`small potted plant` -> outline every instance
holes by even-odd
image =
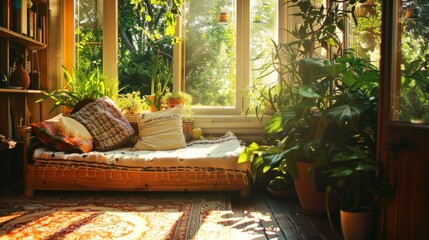
[[[185,136],[186,141],[190,141],[192,138],[192,131],[194,124],[194,120],[193,122],[192,115],[193,113],[191,108],[192,102],[192,97],[191,95],[181,91],[173,92],[171,92],[168,88],[167,91],[163,98],[163,99],[167,104],[167,108],[172,108],[178,106],[182,107],[182,122],[183,132]]]
[[[145,100],[148,105],[151,112],[158,111],[164,109],[165,105],[165,95],[168,90],[168,85],[171,80],[173,76],[173,63],[167,59],[164,58],[158,54],[155,59],[154,62],[151,77],[151,94],[144,97]]]
[[[281,198],[288,196],[293,193],[294,189],[293,184],[293,180],[289,178],[291,177],[284,174],[280,175],[277,175],[272,178],[268,183],[267,187],[266,187],[271,196]]]
[[[145,101],[141,98],[140,93],[139,91],[134,91],[130,93],[119,94],[118,97],[117,102],[118,106],[124,114],[134,114],[138,113],[142,110],[147,108],[147,105]]]
[[[337,167],[326,170],[334,181],[331,185],[327,187],[327,191],[336,193],[340,200],[340,218],[343,235],[345,239],[369,239],[370,235],[373,215],[373,209],[375,205],[376,196],[391,197],[393,194],[391,186],[386,176],[381,172],[375,159],[375,155],[356,146],[349,146],[334,157],[333,162],[339,163]],[[330,221],[330,215],[328,215]]]
[[[181,105],[185,107],[190,106],[192,103],[192,96],[189,94],[185,92],[180,91],[174,92],[169,91],[169,89],[168,89],[164,97],[166,101],[168,109],[176,106]]]

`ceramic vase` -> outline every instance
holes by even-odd
[[[11,74],[10,79],[10,85],[18,87],[22,87],[22,89],[28,89],[28,88],[30,84],[30,78],[29,74],[24,68],[22,63],[20,63],[15,71]]]

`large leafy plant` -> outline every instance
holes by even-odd
[[[73,66],[71,74],[65,66],[62,66],[65,78],[65,84],[63,88],[54,90],[51,92],[43,92],[44,96],[35,102],[41,102],[45,100],[50,99],[54,101],[54,105],[50,112],[61,106],[67,107],[71,109],[79,102],[83,100],[95,100],[101,97],[107,96],[113,99],[117,96],[114,83],[106,84],[105,77],[100,70],[96,68],[90,71],[78,70]]]
[[[286,106],[274,113],[264,126],[264,131],[269,134],[276,134],[280,137],[275,145],[260,146],[256,143],[249,145],[240,157],[240,161],[252,161],[252,169],[253,177],[256,177],[256,170],[263,166],[263,172],[279,167],[283,172],[288,171],[295,178],[299,178],[299,173],[296,165],[296,161],[308,161],[313,163],[313,169],[326,166],[331,163],[334,157],[348,146],[359,146],[369,151],[375,151],[376,116],[378,70],[367,62],[351,53],[334,62],[318,59],[301,59],[299,66],[299,78],[302,82],[300,86],[295,89],[301,100],[295,105]]]

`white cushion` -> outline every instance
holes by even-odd
[[[182,127],[182,118],[181,114],[182,110],[181,108],[173,108],[165,110],[148,113],[143,113],[139,114],[138,121],[139,136],[140,138],[132,150],[172,150],[186,147],[186,143]]]

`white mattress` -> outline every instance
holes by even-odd
[[[33,154],[34,166],[56,166],[78,168],[127,169],[149,171],[185,171],[188,169],[192,171],[209,171],[213,170],[246,172],[248,169],[248,164],[238,164],[237,161],[240,153],[244,147],[234,134],[229,132],[223,136],[215,139],[194,141],[188,143],[186,148],[166,151],[133,151],[132,147],[124,148],[119,148],[112,151],[100,152],[94,151],[82,154],[60,152],[45,148],[37,148]]]

